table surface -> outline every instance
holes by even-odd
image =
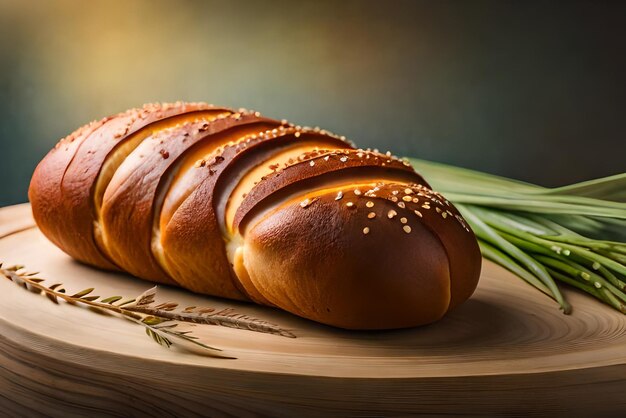
[[[436,324],[412,329],[380,332],[351,332],[320,325],[274,309],[194,294],[180,289],[159,285],[159,300],[180,302],[181,306],[231,307],[238,311],[277,324],[296,333],[297,339],[201,324],[193,330],[205,343],[222,349],[237,360],[212,358],[158,345],[148,338],[140,326],[116,317],[99,315],[86,309],[62,303],[57,305],[6,280],[0,280],[0,387],[5,386],[14,396],[2,398],[15,412],[29,407],[33,414],[50,412],[46,409],[62,405],[66,414],[96,410],[104,414],[128,411],[150,414],[153,408],[163,414],[198,413],[237,415],[248,413],[275,415],[361,415],[401,413],[454,414],[462,412],[512,414],[542,412],[613,412],[626,409],[626,316],[576,291],[565,289],[565,294],[574,307],[573,315],[563,315],[556,303],[500,267],[485,261],[476,295]],[[76,263],[46,240],[34,225],[28,204],[0,209],[0,263],[25,265],[27,270],[40,272],[46,283],[61,282],[69,292],[95,286],[96,294],[134,297],[153,285],[127,275],[104,272]]]

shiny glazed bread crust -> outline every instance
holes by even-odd
[[[33,214],[40,229],[57,246],[76,259],[101,268],[125,271],[147,280],[182,286],[195,292],[275,306],[309,319],[347,329],[390,329],[432,323],[469,298],[476,288],[482,262],[475,237],[457,210],[405,162],[388,154],[356,149],[344,139],[319,129],[304,128],[264,117],[257,112],[227,109],[202,103],[180,103],[152,104],[88,124],[64,139],[41,161],[33,175],[29,191]]]

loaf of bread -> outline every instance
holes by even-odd
[[[142,279],[182,287],[198,293],[253,302],[282,309],[311,320],[348,329],[384,329],[410,327],[435,321],[470,297],[477,286],[482,261],[475,236],[453,205],[432,188],[407,162],[376,151],[356,149],[349,141],[323,130],[302,127],[263,117],[257,112],[228,109],[200,103],[151,104],[87,124],[59,142],[39,164],[32,177],[29,192],[34,217],[41,231],[59,248],[81,262],[104,269],[124,271]]]

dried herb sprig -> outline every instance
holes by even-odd
[[[51,301],[58,304],[59,298],[70,304],[79,304],[101,313],[113,313],[144,327],[147,335],[159,344],[168,348],[175,344],[184,349],[215,357],[226,358],[235,358],[225,354],[222,350],[202,343],[191,331],[183,331],[176,329],[181,322],[222,326],[295,338],[293,333],[269,322],[238,313],[231,309],[216,310],[212,308],[191,306],[177,311],[178,303],[167,302],[156,305],[157,286],[153,287],[135,298],[126,300],[119,296],[102,298],[93,294],[94,288],[88,288],[73,294],[68,294],[61,283],[55,283],[49,286],[43,284],[44,280],[35,276],[39,273],[28,273],[20,266],[3,267],[0,262],[0,273],[19,286],[38,294],[43,294]]]

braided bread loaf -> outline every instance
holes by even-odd
[[[41,231],[56,245],[77,260],[103,269],[122,270],[149,281],[181,286],[195,292],[274,306],[322,323],[350,329],[379,329],[408,327],[433,322],[470,297],[478,282],[481,260],[475,237],[454,207],[427,184],[408,163],[384,153],[355,149],[348,141],[322,130],[303,128],[267,118],[243,109],[236,111],[200,103],[151,104],[90,123],[60,141],[34,170],[29,192],[34,217]]]

